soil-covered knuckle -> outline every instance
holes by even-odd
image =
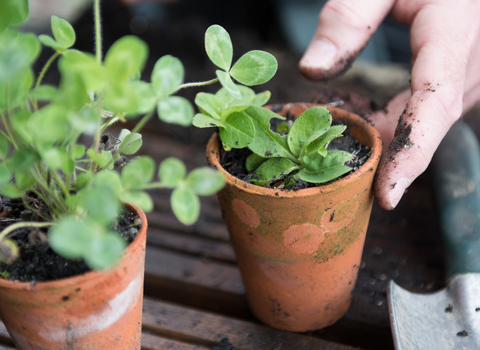
[[[359,51],[351,53],[352,52],[347,52],[345,56],[340,58],[335,62],[331,68],[327,69],[309,66],[302,64],[299,65],[299,69],[302,75],[311,80],[318,81],[328,81],[336,78],[342,75],[351,68],[353,63],[363,49],[363,46]]]

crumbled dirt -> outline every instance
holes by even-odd
[[[35,229],[29,228],[24,228],[13,231],[14,235],[9,236],[18,244],[20,251],[20,257],[10,265],[0,261],[0,273],[8,272],[8,279],[22,281],[37,282],[55,280],[69,277],[81,274],[91,270],[86,264],[83,259],[77,260],[71,260],[61,257],[52,250],[48,244],[48,228]],[[33,211],[25,207],[21,199],[11,199],[4,197],[0,199],[0,226],[2,230],[12,224],[23,221],[46,221]],[[120,234],[127,242],[131,243],[135,238],[141,225],[131,227],[132,224],[138,223],[139,217],[128,210],[124,209],[119,220],[111,227]],[[43,216],[46,210],[42,210],[40,201],[33,197],[28,197],[27,201],[30,207],[39,207]]]
[[[394,138],[388,147],[386,152],[388,160],[392,162],[395,160],[395,155],[399,152],[404,148],[408,150],[413,144],[410,139],[410,135],[412,130],[412,124],[407,122],[405,118],[413,116],[413,112],[408,112],[409,105],[408,104],[400,117],[395,131]]]
[[[340,150],[349,152],[354,154],[354,158],[344,165],[351,167],[351,171],[341,176],[340,178],[347,176],[356,170],[367,161],[371,153],[371,149],[366,145],[358,141],[352,136],[347,128],[344,132],[342,137],[332,140],[326,150]],[[227,172],[243,181],[248,182],[256,178],[255,172],[250,173],[245,166],[246,158],[253,152],[247,148],[239,149],[233,149],[227,152],[220,148],[220,163]],[[322,186],[330,183],[336,180],[320,184],[306,182],[294,179],[297,184],[288,190],[297,190],[312,187]],[[265,187],[274,188],[279,188],[283,182],[287,182],[297,172],[293,172],[284,178],[269,184]],[[272,131],[276,128],[276,124],[282,121],[278,119],[272,119],[271,124]],[[334,119],[331,125],[346,125],[340,121]],[[296,116],[286,115],[287,119],[296,118]]]

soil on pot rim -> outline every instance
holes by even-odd
[[[347,128],[344,132],[342,137],[332,140],[326,150],[339,150],[346,151],[354,155],[353,159],[344,164],[353,169],[336,179],[329,182],[320,184],[312,183],[294,179],[297,184],[287,190],[295,190],[326,185],[339,179],[347,176],[361,167],[369,158],[371,154],[371,148],[357,140],[352,136]],[[239,149],[233,149],[227,152],[222,148],[220,148],[220,163],[227,172],[245,182],[250,183],[250,179],[255,179],[255,173],[247,170],[245,164],[246,158],[253,152],[247,148]],[[281,189],[282,183],[286,180],[292,177],[295,173],[291,173],[282,180],[270,183],[265,187]],[[277,129],[275,124],[283,121],[279,119],[271,119],[271,126],[272,130]],[[346,125],[346,124],[333,118],[332,125]],[[296,116],[287,116],[287,119],[294,118]]]
[[[0,262],[0,273],[3,277],[8,279],[35,283],[35,282],[55,280],[75,276],[91,271],[83,259],[77,260],[71,260],[60,256],[52,250],[48,244],[47,232],[48,228],[43,229],[29,228],[23,228],[14,231],[15,235],[11,237],[17,244],[20,250],[20,257],[11,264]],[[2,229],[14,223],[25,221],[44,221],[33,212],[24,206],[22,199],[12,199],[5,197],[0,197],[0,224]],[[114,224],[112,229],[117,232],[129,243],[133,242],[142,225],[141,220],[138,216],[124,208],[118,220]],[[39,203],[40,201],[33,197],[27,199],[31,206],[34,202]]]

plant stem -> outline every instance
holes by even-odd
[[[6,131],[8,135],[9,141],[11,142],[15,149],[18,149],[18,145],[17,145],[12,133],[7,123],[7,119],[6,121],[5,116],[2,112],[1,114],[1,118]]]
[[[57,57],[61,55],[61,52],[56,51],[50,58],[46,63],[42,69],[37,79],[37,81],[35,85],[35,88],[38,88],[40,85],[47,71],[53,62]],[[33,104],[34,110],[37,111],[38,109],[37,101],[38,100],[34,99]]]
[[[94,10],[95,32],[95,40],[96,46],[95,50],[97,62],[100,64],[102,63],[102,32],[101,28],[100,9],[100,0],[94,0]]]
[[[179,86],[178,88],[174,93],[182,89],[192,87],[197,87],[209,85],[215,83],[219,81],[218,77],[214,79],[208,81],[200,82],[198,82],[186,83]]]
[[[50,222],[21,222],[10,225],[1,232],[0,237],[0,241],[2,240],[9,234],[15,230],[19,228],[28,227],[45,227],[54,225],[54,223]]]
[[[155,108],[154,106],[147,114],[146,114],[134,128],[131,132],[132,134],[138,132],[146,123],[152,117],[155,110]],[[156,106],[158,102],[157,100],[155,103],[155,107]]]
[[[147,184],[143,186],[142,187],[143,190],[151,189],[162,188],[169,188],[172,186],[167,186],[161,182],[153,182],[148,184]]]

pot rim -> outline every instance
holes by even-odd
[[[341,120],[345,120],[349,124],[354,124],[362,129],[371,141],[371,148],[372,152],[368,160],[358,169],[352,173],[338,180],[326,185],[322,185],[294,191],[294,190],[287,191],[280,189],[275,189],[263,187],[248,183],[232,175],[223,168],[220,163],[218,150],[220,146],[218,134],[214,133],[209,140],[207,146],[207,156],[209,163],[223,173],[226,181],[228,185],[237,187],[240,190],[248,193],[274,197],[275,198],[294,198],[310,196],[322,193],[328,193],[349,185],[365,174],[370,171],[375,171],[382,151],[382,141],[378,130],[365,120],[356,114],[336,107],[328,106],[328,110],[342,116]],[[315,106],[324,106],[319,104],[301,103],[308,108]],[[287,107],[295,103],[288,103],[283,105]],[[275,104],[274,106],[278,106],[282,104]]]
[[[116,263],[116,264],[109,268],[104,270],[93,270],[82,274],[51,281],[40,281],[33,284],[30,282],[9,280],[0,278],[0,288],[18,289],[23,290],[36,288],[34,289],[37,291],[71,286],[102,278],[104,275],[115,271],[116,267],[133,252],[139,250],[146,234],[148,226],[146,215],[143,210],[131,204],[126,203],[124,205],[126,209],[136,213],[139,216],[143,223],[141,228],[136,237],[128,246],[123,253],[121,258]]]

